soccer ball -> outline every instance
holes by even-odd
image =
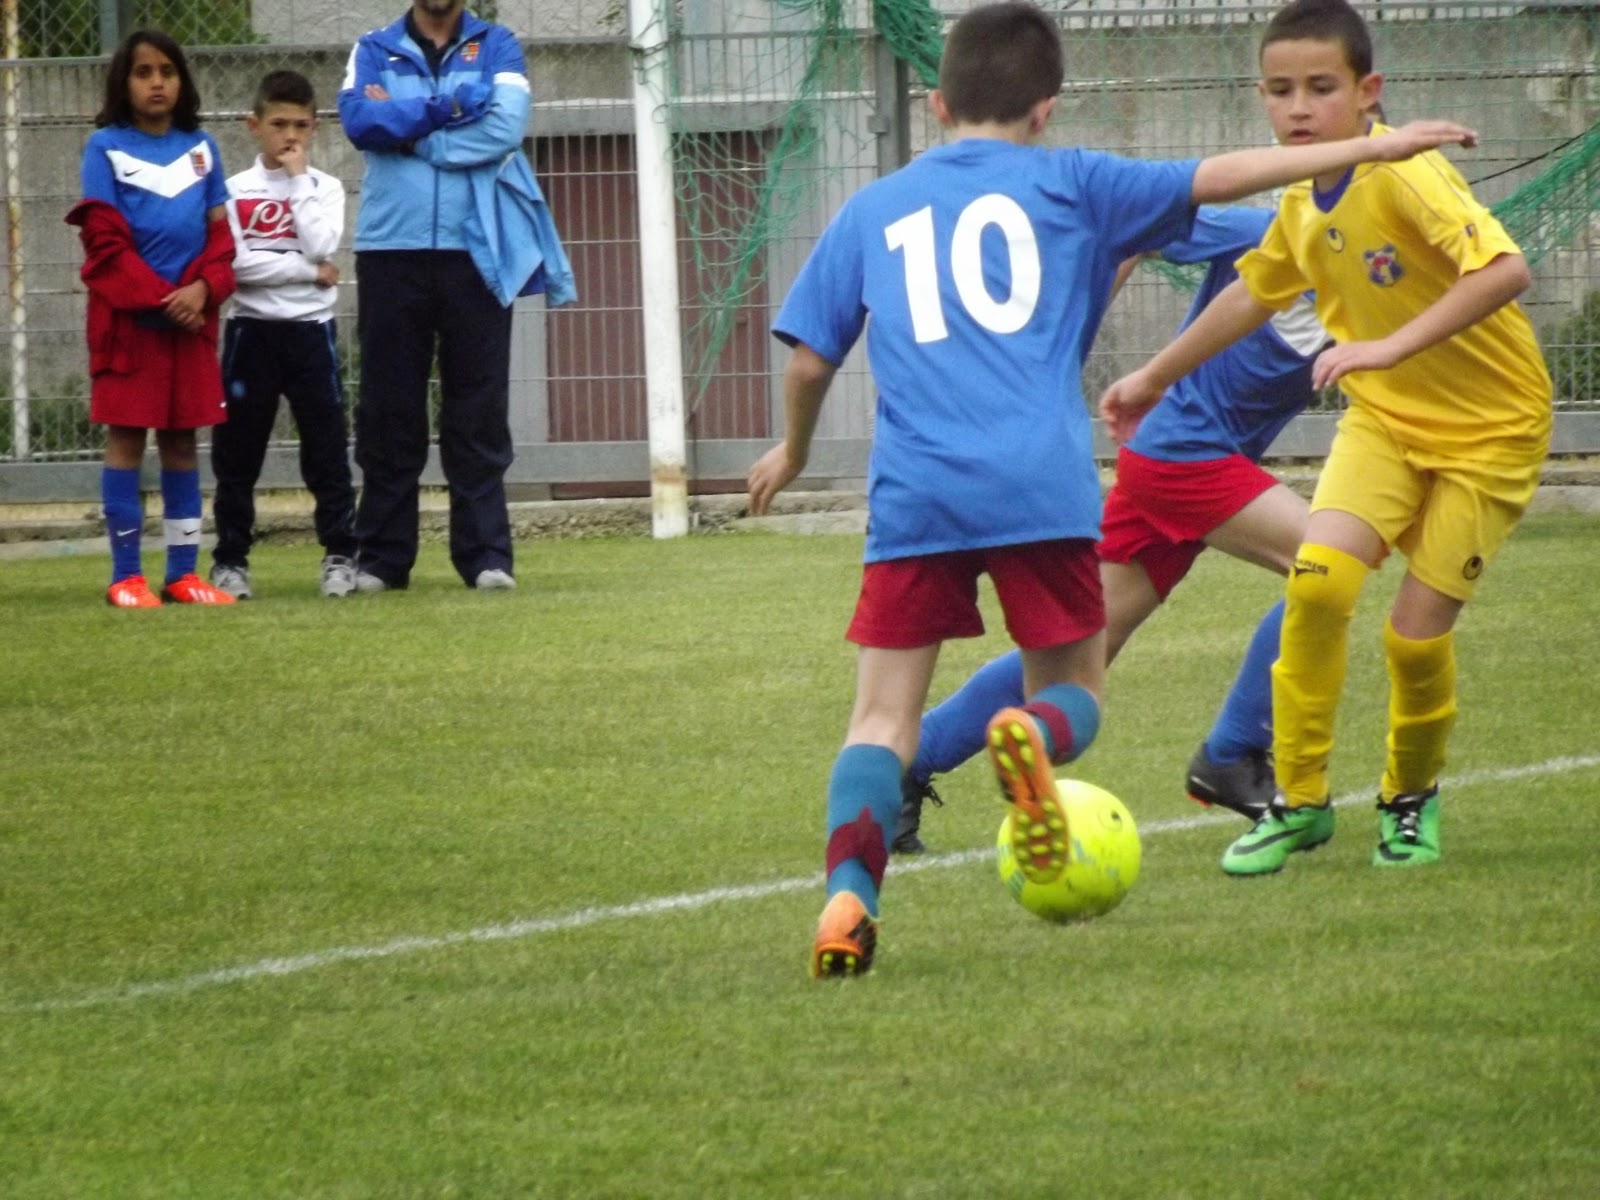
[[[1056,923],[1088,920],[1114,909],[1138,879],[1142,847],[1132,816],[1120,800],[1105,790],[1084,781],[1057,779],[1057,790],[1066,812],[1070,858],[1061,876],[1049,884],[1030,883],[1019,868],[1010,843],[1014,810],[1009,811],[999,830],[997,866],[1001,880],[1019,904],[1033,914]]]

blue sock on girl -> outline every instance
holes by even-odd
[[[141,574],[141,539],[143,516],[138,469],[113,468],[103,466],[101,484],[105,519],[112,560],[112,583]]]
[[[161,473],[161,485],[164,507],[164,525],[167,559],[165,582],[169,584],[196,570],[201,534],[202,501],[198,468],[183,471],[163,469]]]

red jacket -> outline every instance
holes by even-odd
[[[100,200],[82,200],[66,215],[66,222],[78,227],[86,258],[79,276],[89,288],[87,335],[91,376],[107,371],[126,374],[135,366],[129,359],[130,339],[126,332],[140,313],[160,309],[164,298],[175,288],[147,265],[137,252],[131,228],[123,214],[112,205]],[[176,286],[203,279],[209,290],[204,326],[198,334],[214,355],[218,339],[218,313],[236,286],[232,267],[236,248],[226,219],[209,222],[206,241],[199,255],[191,262]]]

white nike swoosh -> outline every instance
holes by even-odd
[[[116,536],[121,537],[128,537],[138,532],[137,527],[124,530],[120,530],[116,532]]]

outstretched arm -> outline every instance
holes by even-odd
[[[808,462],[810,446],[822,404],[837,367],[803,343],[796,343],[784,376],[786,428],[784,441],[766,452],[751,468],[748,478],[750,513],[759,516],[767,512],[775,495],[799,476]]]
[[[1380,134],[1309,145],[1264,147],[1223,153],[1205,158],[1198,165],[1191,188],[1191,198],[1195,204],[1229,201],[1320,175],[1339,172],[1364,161],[1399,161],[1446,144],[1476,145],[1477,132],[1453,122],[1424,119]]]
[[[1532,274],[1522,254],[1501,254],[1481,268],[1463,274],[1439,299],[1397,330],[1380,339],[1334,345],[1319,356],[1313,368],[1313,386],[1321,389],[1355,371],[1387,369],[1463,330],[1518,297],[1532,282]]]
[[[1109,434],[1118,444],[1126,441],[1133,433],[1143,415],[1156,404],[1171,385],[1199,365],[1266,322],[1274,311],[1258,303],[1240,279],[1234,281],[1216,296],[1188,327],[1146,364],[1113,383],[1101,397],[1099,408]]]

